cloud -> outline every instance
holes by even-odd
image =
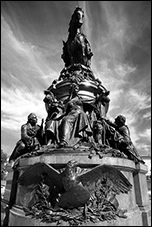
[[[37,49],[39,48],[33,45],[33,44],[22,41],[22,42],[17,39],[14,35],[10,27],[2,16],[2,40],[1,38],[2,46],[2,51],[1,49],[2,57],[2,69],[3,75],[2,73],[2,79],[5,80],[5,76],[3,74],[10,74],[10,73],[14,75],[14,79],[16,76],[16,83],[21,86],[27,86],[32,89],[35,89],[35,87],[40,88],[44,87],[45,88],[50,85],[50,81],[56,76],[57,78],[58,74],[54,70],[49,67],[45,61],[45,58],[42,53]],[[7,80],[6,83],[9,83],[9,80]],[[9,75],[6,76],[9,77]]]
[[[139,133],[139,136],[144,138],[150,141],[151,139],[151,129],[150,128],[145,130],[141,133]]]
[[[145,92],[141,92],[140,90],[138,91],[134,89],[131,88],[126,95],[126,100],[128,100],[128,111],[131,111],[137,114],[138,112],[139,114],[139,111],[150,108],[151,106],[151,97],[147,94]]]
[[[126,79],[126,76],[130,75],[130,74],[135,72],[136,71],[136,67],[134,65],[134,67],[128,64],[123,64],[125,63],[121,64],[120,63],[115,66],[115,70],[118,76],[123,77],[121,78],[125,77]]]
[[[151,155],[151,145],[150,145],[143,143],[138,143],[137,142],[136,147],[140,155],[145,155],[143,156]]]
[[[126,39],[126,33],[129,27],[128,20],[124,11],[123,8],[122,4],[118,3],[120,2],[114,3],[116,2],[107,2],[105,1],[101,3],[101,6],[104,10],[104,14],[106,18],[105,19],[108,25],[109,30],[109,34],[111,37],[113,39],[120,43],[122,48],[124,48],[124,42]],[[117,3],[117,7],[116,6]]]
[[[142,118],[143,116],[143,119],[151,120],[151,112],[149,110],[147,113],[143,114]]]
[[[35,93],[30,92],[24,88],[20,88],[12,87],[9,91],[9,93],[7,89],[2,88],[1,91],[1,115],[2,113],[1,121],[1,125],[2,129],[10,129],[10,124],[11,126],[11,130],[16,130],[20,129],[21,125],[27,121],[27,116],[32,112],[36,113],[39,119],[45,118],[46,116],[45,106],[43,100],[44,96],[42,92],[35,91]]]

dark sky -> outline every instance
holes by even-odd
[[[68,27],[71,16],[76,6],[81,6],[85,13],[83,31],[86,35],[90,43],[93,54],[91,67],[96,77],[100,79],[105,87],[110,91],[110,107],[107,116],[113,120],[119,114],[124,114],[131,131],[131,137],[140,154],[150,154],[151,150],[151,46],[151,1],[61,1],[1,1],[1,91],[1,139],[2,149],[10,155],[16,143],[20,138],[20,126],[27,121],[27,115],[31,112],[35,112],[38,116],[40,124],[42,118],[46,118],[46,113],[43,101],[44,95],[43,90],[48,88],[51,84],[53,80],[58,78],[60,73],[64,66],[61,56],[62,52],[62,40],[66,41],[68,34]]]

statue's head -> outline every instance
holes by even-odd
[[[74,167],[78,165],[78,162],[74,160],[70,160],[67,164],[67,167],[70,168]]]
[[[77,7],[76,7],[73,14],[72,15],[69,25],[69,32],[72,32],[74,28],[81,28],[82,24],[83,24],[84,12],[82,9],[83,8]]]
[[[121,126],[125,125],[126,119],[126,117],[122,115],[118,115],[115,119],[115,123],[119,126]]]
[[[30,113],[28,116],[28,122],[32,124],[32,125],[37,123],[37,119],[38,121],[36,114],[34,113]]]
[[[44,94],[46,95],[44,99],[42,100],[46,103],[51,103],[56,100],[54,94],[49,90],[44,90]]]
[[[81,27],[83,23],[84,13],[85,12],[81,9],[83,8],[77,7],[76,8],[73,15],[74,15],[75,21],[76,24]]]

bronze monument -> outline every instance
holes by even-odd
[[[67,42],[63,41],[63,52],[61,57],[66,65],[61,72],[58,79],[54,80],[50,86],[44,92],[45,96],[43,100],[48,115],[45,121],[45,127],[39,126],[41,136],[36,140],[36,144],[31,145],[25,144],[24,153],[18,151],[19,142],[13,152],[11,158],[14,162],[14,173],[16,176],[14,183],[18,189],[14,193],[10,199],[8,210],[11,210],[15,202],[20,206],[22,206],[26,216],[32,217],[49,224],[62,225],[62,221],[70,225],[82,225],[87,222],[92,224],[119,218],[127,218],[126,209],[121,209],[118,199],[116,197],[122,193],[129,194],[134,198],[132,186],[135,184],[128,179],[121,171],[110,163],[102,163],[102,159],[112,157],[117,158],[127,165],[137,166],[144,163],[133,144],[131,140],[128,126],[125,123],[125,117],[121,115],[117,116],[114,123],[109,121],[106,116],[110,106],[109,91],[105,88],[100,80],[96,78],[91,68],[91,58],[93,55],[90,44],[82,31],[84,12],[80,7],[76,7],[69,23],[68,35]],[[37,133],[33,133],[33,138],[37,138]],[[13,195],[15,199],[12,199]]]

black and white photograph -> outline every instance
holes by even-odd
[[[1,226],[151,226],[151,1],[1,1]]]

